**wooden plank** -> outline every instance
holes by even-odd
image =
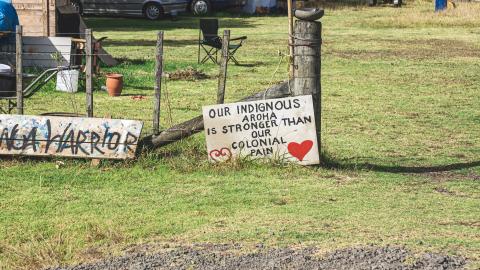
[[[119,62],[104,49],[102,48],[104,47],[100,47],[98,50],[98,56],[101,61],[106,65],[110,67],[118,65]]]
[[[35,37],[23,35],[23,67],[33,67],[52,68],[61,65],[69,65],[71,61],[72,47],[72,38],[66,37]],[[0,47],[0,52],[5,52],[8,54],[0,54],[0,62],[11,62],[10,55],[15,55],[15,46],[8,44],[2,44]],[[59,55],[57,60],[53,55]]]
[[[283,162],[291,162],[306,165],[319,164],[319,156],[313,104],[311,95],[286,98],[214,105],[203,107],[203,116],[208,157],[211,162],[221,162],[244,157],[255,159],[271,159]]]
[[[98,58],[105,64],[110,67],[118,65],[118,61],[112,56],[102,47],[101,47],[97,50],[98,56]],[[82,17],[80,15],[80,23],[79,27],[80,33],[84,33],[87,28],[87,27]],[[81,35],[82,38],[86,38],[85,37]]]
[[[54,156],[84,158],[121,159],[134,158],[143,123],[139,121],[115,119],[86,118],[44,116],[32,116],[0,114],[0,155]]]
[[[24,28],[24,34],[30,36],[43,36],[44,29],[43,28],[43,13],[41,7],[37,9],[38,8],[31,8],[25,7],[25,9],[21,9],[16,7],[19,18],[20,23]]]
[[[43,0],[42,16],[43,22],[43,35],[46,36],[50,36],[50,29],[49,4],[49,0]]]
[[[24,46],[23,53],[24,51],[24,67],[33,67],[52,68],[60,65],[65,66],[70,64],[72,51],[72,38],[68,37],[25,37],[23,42]]]
[[[56,8],[68,5],[67,1],[61,0],[13,0],[12,2],[17,11],[20,22],[23,26],[25,35],[34,36],[55,36],[57,32],[57,15]]]

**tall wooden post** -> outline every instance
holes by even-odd
[[[289,78],[290,80],[293,76],[294,56],[294,49],[293,28],[293,17],[292,10],[293,12],[292,0],[287,0],[287,6],[288,10],[287,12],[288,16],[288,20],[289,48]]]
[[[93,117],[93,39],[92,30],[90,29],[86,29],[85,31],[86,45],[85,49],[86,55],[86,95],[87,113],[87,117]]]
[[[224,103],[225,91],[226,85],[227,69],[229,57],[229,50],[230,34],[230,30],[224,30],[223,38],[222,43],[222,57],[220,63],[219,75],[218,82],[217,103],[217,104],[221,104]]]
[[[24,113],[23,84],[23,55],[22,57],[23,51],[23,39],[22,37],[23,33],[23,29],[21,25],[17,25],[16,28],[16,96],[17,114],[21,115]]]
[[[154,86],[155,96],[154,112],[153,121],[153,134],[158,135],[160,132],[160,123],[161,89],[161,85],[163,70],[163,45],[164,33],[163,31],[159,31],[157,36],[156,55],[155,78],[155,88]]]
[[[321,22],[313,21],[297,20],[295,24],[294,45],[294,84],[292,92],[294,96],[303,95],[312,95],[313,101],[318,143],[320,152],[321,138],[321,42],[321,34],[322,26]]]

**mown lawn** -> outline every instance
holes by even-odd
[[[356,245],[404,245],[418,253],[432,251],[469,257],[471,269],[480,267],[480,19],[480,4],[460,4],[457,10],[434,14],[432,4],[417,1],[399,9],[386,7],[327,10],[323,22],[322,74],[323,92],[323,166],[303,168],[296,166],[239,162],[234,164],[212,165],[207,163],[203,133],[142,156],[137,160],[126,162],[104,162],[98,167],[91,167],[89,162],[78,160],[3,159],[0,163],[0,269],[40,268],[51,265],[78,263],[116,254],[134,244],[151,243],[239,242],[247,246],[261,242],[268,246],[295,246],[314,245],[325,251]],[[153,22],[137,19],[91,17],[86,19],[97,37],[109,36],[104,47],[122,62],[115,68],[104,68],[103,72],[118,71],[126,76],[125,96],[110,99],[105,92],[95,92],[95,116],[145,120],[144,135],[151,133],[154,54],[156,31],[166,30],[165,65],[168,72],[192,66],[213,77],[207,80],[189,81],[166,80],[162,102],[162,127],[166,128],[200,114],[201,106],[215,103],[218,67],[212,64],[198,65],[196,61],[197,18],[182,17],[179,21],[164,20]],[[226,101],[234,101],[287,78],[286,60],[278,54],[287,52],[287,20],[284,16],[240,17],[221,15],[220,26],[231,29],[233,36],[248,35],[248,42],[237,55],[243,66],[229,66]],[[38,114],[49,111],[84,112],[84,92],[71,95],[48,90],[27,101],[27,114]],[[134,100],[131,95],[145,95],[144,99]]]

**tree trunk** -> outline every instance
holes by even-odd
[[[157,135],[150,135],[144,138],[140,143],[139,149],[151,149],[158,148],[188,137],[203,130],[204,129],[203,116],[201,115],[187,121],[174,126],[164,131]],[[287,82],[284,82],[263,91],[247,97],[239,101],[252,101],[266,99],[272,99],[290,96],[290,88]]]

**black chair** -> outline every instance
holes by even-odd
[[[218,64],[218,51],[222,49],[222,40],[220,36],[218,36],[218,30],[219,28],[218,19],[200,19],[200,24],[198,46],[198,63],[204,63],[209,60],[210,60],[216,64]],[[231,42],[228,49],[229,53],[229,60],[232,60],[237,66],[239,63],[235,57],[235,54],[239,48],[243,45],[243,41],[247,39],[246,35],[238,38],[231,38],[230,41],[239,41],[239,43],[233,44]],[[203,49],[206,54],[202,59],[201,57],[201,49]]]

